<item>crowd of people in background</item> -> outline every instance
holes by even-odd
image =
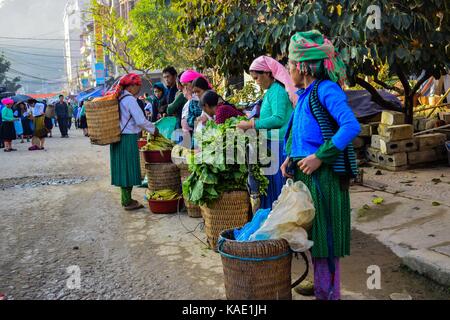
[[[30,151],[45,150],[45,138],[53,138],[53,130],[56,126],[59,130],[62,138],[70,138],[68,133],[73,126],[77,129],[82,129],[85,136],[88,136],[86,116],[83,102],[79,106],[75,101],[70,101],[63,96],[65,95],[60,95],[57,101],[38,100],[32,99],[25,101],[16,102],[10,98],[2,99],[0,105],[0,149],[4,149],[4,152],[9,152],[18,151],[13,146],[13,141],[19,140],[20,143],[31,142],[31,146],[27,149]]]
[[[219,94],[215,92],[212,86],[204,75],[193,70],[188,70],[178,73],[174,67],[170,66],[163,69],[163,82],[157,82],[153,84],[153,93],[146,93],[138,99],[138,104],[143,111],[147,120],[151,122],[155,122],[164,117],[169,116],[176,117],[176,129],[183,129],[184,132],[192,134],[195,130],[199,130],[206,121],[213,119],[219,124],[231,117],[244,116],[243,112],[239,110],[233,105],[224,100]]]

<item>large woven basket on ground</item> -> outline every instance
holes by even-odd
[[[248,221],[250,209],[250,201],[248,193],[245,191],[234,191],[222,194],[220,198],[207,206],[202,206],[201,209],[202,215],[205,221],[205,230],[210,248],[217,251],[217,241],[222,231],[234,228],[239,228],[246,224]]]
[[[185,199],[185,204],[187,211],[188,216],[192,218],[201,218],[202,216],[200,206],[193,204],[189,202]],[[180,170],[181,185],[190,175],[190,173],[188,170],[188,165],[186,164],[179,164],[177,165]]]
[[[225,289],[227,299],[232,300],[292,300],[291,285],[291,268],[292,254],[286,240],[270,240],[246,242],[239,242],[234,240],[234,233],[232,229],[222,232],[218,246],[223,265]]]
[[[146,163],[145,166],[147,174],[148,184],[148,188],[151,192],[160,190],[169,189],[181,193],[180,176],[180,172],[178,168],[175,164],[171,163],[157,163],[159,164]]]
[[[120,121],[119,108],[117,99],[110,100],[107,100],[95,102],[96,101],[89,101],[85,103],[86,117],[89,130],[89,136],[92,144],[99,145],[106,145],[118,142],[120,141],[120,136],[121,132],[120,127]]]

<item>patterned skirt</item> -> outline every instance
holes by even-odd
[[[137,142],[138,138],[138,134],[121,134],[121,141],[110,145],[110,156],[111,178],[111,184],[115,186],[124,187],[129,187],[142,185],[139,153]]]
[[[323,164],[315,173],[318,178],[319,185],[326,203],[322,199],[312,177],[305,174],[296,167],[295,181],[299,180],[306,184],[310,191],[315,205],[316,214],[310,234],[310,238],[314,243],[312,249],[312,256],[315,258],[324,258],[328,257],[327,235],[326,210],[327,207],[331,216],[334,251],[335,257],[343,257],[350,254],[351,220],[351,213],[349,191],[341,188],[340,178],[334,172],[332,167]]]
[[[34,136],[39,138],[43,138],[47,137],[48,131],[48,130],[45,125],[45,116],[42,115],[42,116],[35,117],[33,121],[34,127]]]

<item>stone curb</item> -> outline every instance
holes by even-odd
[[[415,271],[431,279],[444,286],[450,287],[450,257],[427,249],[422,249],[418,250],[412,250],[402,258],[403,264]]]

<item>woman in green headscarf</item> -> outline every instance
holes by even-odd
[[[287,158],[281,168],[283,175],[304,182],[311,191],[316,211],[316,216],[310,234],[311,239],[314,243],[312,251],[314,270],[314,292],[317,299],[332,300],[340,299],[340,277],[339,258],[350,254],[350,213],[349,180],[357,175],[356,158],[351,142],[360,133],[360,126],[348,104],[346,95],[337,83],[345,80],[345,66],[335,51],[334,45],[317,30],[306,32],[299,32],[292,37],[289,48],[289,66],[291,77],[298,90],[298,102],[289,124],[285,140]]]

